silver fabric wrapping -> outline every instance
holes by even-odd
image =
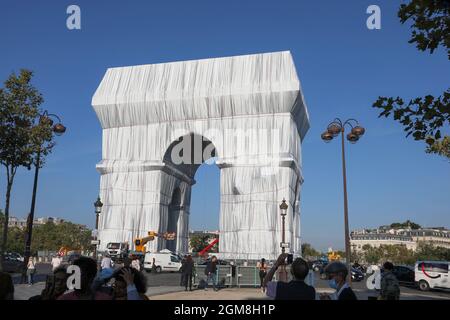
[[[220,178],[221,201],[219,231],[219,256],[226,259],[274,259],[280,252],[282,223],[279,206],[284,197],[290,206],[286,218],[286,242],[290,243],[289,252],[300,253],[300,214],[298,201],[302,182],[301,142],[309,127],[309,118],[294,64],[290,52],[260,54],[108,69],[91,102],[103,128],[103,144],[102,159],[96,166],[101,175],[100,196],[104,204],[99,223],[100,250],[109,242],[131,241],[135,238],[146,235],[148,231],[167,231],[171,222],[176,221],[177,241],[172,249],[183,253],[188,251],[188,238],[191,188],[196,184],[192,172],[167,161],[167,155],[174,141],[185,135],[194,135],[212,141],[216,151],[216,164],[221,169]],[[158,239],[146,245],[149,251],[160,250],[169,246],[165,240]],[[174,206],[174,192],[180,197]]]

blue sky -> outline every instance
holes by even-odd
[[[342,180],[339,142],[324,144],[319,135],[334,117],[358,118],[368,131],[357,145],[347,145],[350,228],[371,227],[409,219],[427,226],[450,226],[450,165],[445,159],[424,153],[424,144],[406,138],[400,126],[392,120],[377,119],[377,111],[370,107],[379,95],[393,95],[411,98],[428,94],[439,95],[449,86],[450,65],[444,52],[440,51],[432,55],[418,51],[409,42],[409,27],[399,23],[396,13],[399,4],[395,1],[289,1],[239,0],[215,1],[208,0],[176,1],[17,1],[0,3],[0,26],[2,33],[0,48],[0,79],[4,80],[12,72],[24,67],[35,71],[34,83],[45,96],[45,109],[60,115],[68,129],[67,134],[57,139],[58,143],[40,175],[36,216],[58,216],[92,226],[94,222],[93,203],[98,193],[99,177],[94,165],[101,159],[101,128],[90,104],[92,95],[108,67],[133,65],[284,50],[292,51],[310,113],[311,127],[303,143],[303,172],[305,179],[301,195],[302,233],[304,240],[321,249],[343,246]],[[219,214],[219,168],[204,164],[198,171],[192,200],[191,227],[197,229],[217,229]],[[13,190],[11,214],[23,218],[29,212],[33,174],[22,169],[17,176]],[[372,3],[381,7],[382,30],[366,29],[366,9]],[[72,3],[81,7],[81,30],[66,29],[66,9]],[[3,169],[0,175],[0,206],[4,206],[5,174]]]

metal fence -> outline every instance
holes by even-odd
[[[259,287],[261,284],[261,280],[259,274],[259,269],[254,266],[250,267],[246,266],[238,266],[236,275],[237,279],[237,286],[241,287],[242,286],[246,286]],[[315,279],[314,278],[314,272],[310,271],[304,281],[309,285],[314,286]],[[290,271],[290,266],[287,266],[286,269],[288,276],[287,282],[288,281],[294,280]],[[273,275],[272,281],[277,281],[277,272]]]
[[[259,275],[259,269],[255,266],[241,266],[217,265],[217,285],[220,287],[224,286],[231,287],[237,286],[239,287],[243,286],[252,287],[259,287],[261,283]],[[207,276],[205,274],[206,265],[196,265],[193,280],[193,285],[198,285],[201,280],[207,280]],[[314,286],[315,283],[314,272],[310,271],[304,281],[309,285]],[[286,267],[288,275],[288,281],[293,280],[290,270],[290,266]],[[272,281],[277,281],[277,273],[275,273]]]
[[[237,284],[239,287],[244,286],[251,286],[256,287],[260,286],[260,282],[259,271],[257,267],[242,266],[238,266],[240,267],[237,267]]]
[[[216,285],[220,286],[218,287],[228,286],[228,287],[233,285],[232,276],[232,267],[227,265],[217,265],[217,281]],[[196,265],[195,268],[195,273],[193,279],[193,285],[198,285],[199,283],[202,279],[206,281],[207,280],[207,276],[205,274],[206,265]]]

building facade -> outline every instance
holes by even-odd
[[[22,229],[26,227],[27,221],[26,219],[23,219],[15,217],[10,217],[8,221],[8,227],[11,228],[16,227]]]
[[[408,249],[415,251],[421,243],[450,249],[450,230],[441,227],[437,228],[428,228],[412,229],[408,228],[402,229],[396,229],[384,227],[379,227],[381,228],[371,230],[365,229],[352,231],[350,237],[351,247],[355,252],[363,250],[364,245],[369,245],[373,247],[378,247],[382,245],[404,245]]]
[[[47,224],[45,223],[51,222],[57,225],[61,223],[65,222],[65,220],[61,218],[55,217],[40,217],[33,220],[33,226],[37,226]],[[14,217],[10,217],[8,221],[8,227],[13,228],[11,227],[16,227],[22,229],[26,228],[27,226],[27,219]]]

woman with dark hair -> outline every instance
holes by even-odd
[[[113,276],[114,281],[113,286],[113,300],[149,300],[145,293],[147,289],[146,280],[145,276],[140,272],[135,269],[129,267],[125,267],[116,271]]]
[[[80,257],[74,261],[73,265],[78,266],[80,274],[80,287],[74,289],[74,291],[64,294],[58,297],[57,300],[111,300],[111,296],[103,292],[94,289],[93,286],[94,279],[96,278],[97,272],[97,263],[94,259],[87,257]]]
[[[53,274],[47,276],[45,287],[42,291],[40,295],[33,296],[28,299],[30,300],[57,300],[61,296],[67,291],[67,282],[68,276],[67,271],[65,266],[60,266],[53,270]]]
[[[257,266],[259,270],[260,283],[260,287],[262,291],[263,289],[263,282],[266,275],[267,274],[266,270],[267,268],[266,261],[263,257],[260,262],[259,261]]]

